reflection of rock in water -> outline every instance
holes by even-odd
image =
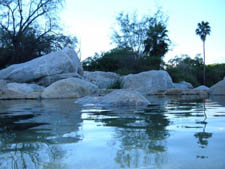
[[[31,101],[10,100],[12,101],[0,101],[0,140],[0,168],[39,168],[42,162],[48,162],[58,160],[64,153],[54,146],[55,143],[69,143],[78,141],[81,137],[77,133],[80,123],[82,122],[81,117],[81,112],[79,107],[73,103],[73,100],[53,100]]]
[[[212,102],[216,102],[218,104],[222,106],[225,106],[225,96],[220,95],[222,96],[218,95],[212,96],[214,95],[210,96],[209,98]]]
[[[169,121],[164,114],[165,109],[159,105],[154,105],[156,106],[151,106],[143,112],[138,112],[136,113],[132,112],[124,114],[125,113],[119,113],[116,118],[110,118],[102,119],[102,122],[107,126],[112,126],[116,127],[115,132],[115,137],[120,140],[120,147],[118,151],[115,159],[117,163],[119,163],[121,168],[131,168],[148,167],[154,166],[158,168],[163,168],[159,166],[161,166],[166,159],[165,155],[166,149],[166,139],[169,134],[166,128],[169,124]],[[116,110],[113,110],[117,113]]]

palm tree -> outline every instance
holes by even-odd
[[[211,28],[210,27],[208,22],[201,21],[203,22],[199,23],[198,22],[198,27],[195,32],[196,32],[196,34],[200,36],[200,37],[203,42],[203,50],[204,64],[204,68],[203,72],[204,72],[203,78],[204,84],[205,86],[205,44],[206,36],[209,35],[210,35]]]

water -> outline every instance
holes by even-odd
[[[0,101],[0,169],[90,169],[121,169],[119,168],[140,169],[225,169],[225,98],[221,97],[217,97],[201,101],[184,101],[174,98],[154,98],[148,98],[154,104],[144,109],[125,109],[117,108],[109,109],[100,107],[86,106],[82,107],[78,105],[74,104],[74,100],[18,101]]]

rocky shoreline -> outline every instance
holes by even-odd
[[[114,105],[118,106],[129,105],[146,105],[150,104],[148,100],[145,97],[149,95],[186,96],[195,96],[195,98],[206,98],[210,95],[225,95],[225,79],[219,82],[210,88],[202,86],[195,88],[188,82],[173,83],[173,82],[170,76],[166,71],[160,70],[155,70],[143,72],[136,74],[131,74],[124,76],[119,76],[118,74],[110,72],[103,72],[99,71],[91,72],[84,71],[77,55],[74,50],[67,48],[63,49],[63,50],[46,55],[21,64],[12,65],[0,71],[0,100],[17,99],[61,99],[70,98],[77,99],[76,103],[82,104],[86,103]],[[119,83],[121,89],[111,89],[114,83]]]

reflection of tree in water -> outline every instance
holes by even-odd
[[[206,132],[207,120],[206,122],[207,118],[207,115],[205,111],[206,111],[205,105],[205,101],[203,104],[203,109],[204,117],[203,121],[199,122],[198,123],[203,125],[203,129],[202,132],[198,132],[194,135],[197,139],[198,137],[198,141],[197,143],[201,145],[201,148],[203,148],[207,147],[208,143],[208,139],[212,137],[212,133]]]
[[[0,102],[0,106],[4,108],[0,110],[0,169],[9,168],[42,168],[39,166],[43,166],[47,168],[54,166],[54,168],[63,168],[59,161],[65,153],[55,145],[60,144],[76,142],[81,138],[77,135],[70,136],[68,133],[72,133],[77,131],[81,120],[80,115],[80,111],[73,103],[66,100],[64,101],[46,101],[42,102],[38,101],[10,101]]]
[[[121,142],[115,161],[120,164],[121,168],[132,168],[156,166],[161,169],[160,165],[166,160],[162,153],[166,151],[166,139],[169,134],[166,128],[169,124],[168,119],[163,115],[165,110],[158,106],[149,107],[145,112],[141,113],[121,113],[118,118],[102,119],[106,126],[112,126],[116,127],[116,136]]]

